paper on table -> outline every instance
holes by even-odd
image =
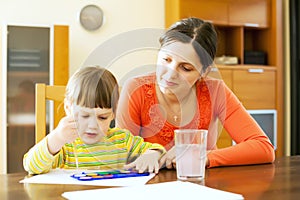
[[[69,192],[65,192],[61,195],[65,198],[71,200],[76,200],[87,199],[91,200],[100,198],[102,199],[106,197],[110,199],[135,199],[134,197],[145,200],[162,199],[183,200],[189,198],[189,199],[214,200],[240,200],[244,199],[242,195],[228,192],[211,188],[193,183],[189,182],[174,181],[172,182],[167,182],[163,183],[142,185],[130,187],[110,188],[100,189],[86,190]]]
[[[50,184],[65,184],[86,185],[107,186],[129,186],[142,185],[146,184],[149,180],[155,176],[155,174],[154,173],[149,175],[150,176],[132,177],[125,178],[111,179],[100,180],[84,181],[80,181],[71,177],[70,176],[75,173],[78,173],[78,171],[74,170],[58,169],[54,169],[49,172],[45,174],[36,175],[28,178],[26,178],[20,181],[20,183],[29,183]],[[88,170],[84,170],[85,172]]]

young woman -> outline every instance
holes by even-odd
[[[182,128],[189,129],[208,129],[207,162],[207,167],[255,164],[273,162],[275,157],[274,149],[270,141],[264,132],[246,110],[237,98],[222,80],[214,79],[207,76],[213,64],[217,47],[217,34],[212,24],[196,18],[187,18],[179,21],[170,27],[160,39],[161,46],[158,55],[156,72],[132,78],[126,82],[122,88],[117,114],[117,126],[131,130],[133,134],[141,136],[147,141],[162,144],[169,152],[160,160],[169,168],[174,167],[175,161],[174,138],[174,130]],[[219,120],[236,144],[228,148],[218,149],[216,143],[219,135],[218,122]]]

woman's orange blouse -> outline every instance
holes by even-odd
[[[149,142],[162,144],[167,150],[174,146],[174,130],[179,128],[198,129],[208,129],[208,141],[207,146],[209,163],[209,167],[254,164],[273,162],[275,158],[274,148],[266,135],[256,122],[248,113],[241,103],[229,88],[225,84],[222,80],[210,78],[199,80],[196,84],[196,89],[198,102],[195,115],[189,124],[179,127],[172,124],[167,121],[160,108],[155,89],[156,80],[155,73],[131,78],[126,82],[122,88],[117,113],[116,121],[118,127],[128,129],[135,135],[139,135],[143,137],[145,141]],[[230,147],[218,149],[216,145],[217,140],[222,130],[221,123],[236,144]]]

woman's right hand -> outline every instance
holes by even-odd
[[[52,131],[50,133],[47,137],[48,137],[48,148],[50,153],[54,155],[55,154],[62,148],[62,146],[66,144],[66,143],[70,143],[74,141],[78,136],[77,129],[76,121],[74,120],[73,116],[64,116],[60,121],[57,127]]]
[[[160,160],[160,168],[167,167],[165,168],[171,169],[176,168],[176,151],[175,146],[173,146]]]

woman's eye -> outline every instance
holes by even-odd
[[[88,115],[81,115],[82,118],[88,118],[90,116]]]
[[[171,59],[166,57],[162,58],[165,62],[171,62]]]
[[[190,67],[185,65],[180,65],[180,66],[183,70],[188,72],[193,70],[194,69]]]

